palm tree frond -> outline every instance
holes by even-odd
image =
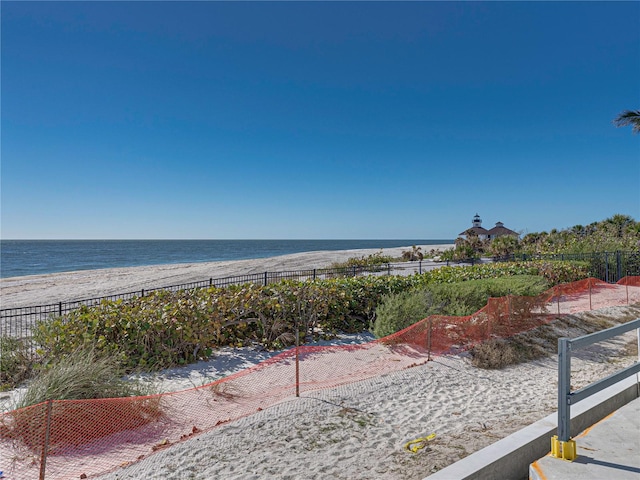
[[[633,133],[640,133],[640,110],[625,110],[616,117],[613,122],[617,127],[632,126]]]

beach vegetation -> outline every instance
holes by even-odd
[[[520,250],[518,238],[512,235],[504,235],[492,239],[488,244],[486,250],[494,259],[501,259],[508,258],[516,253]]]
[[[461,315],[485,305],[487,297],[503,294],[526,295],[515,279],[508,283],[508,277],[526,275],[543,277],[548,285],[587,278],[589,272],[588,265],[579,262],[530,261],[483,264],[472,266],[448,266],[409,276],[378,276],[372,275],[300,281],[289,280],[265,285],[249,284],[178,291],[155,291],[146,296],[129,300],[105,300],[95,306],[83,306],[61,317],[53,318],[39,323],[33,335],[42,359],[53,359],[69,354],[79,348],[95,348],[97,352],[115,356],[127,371],[138,369],[148,371],[183,365],[208,359],[217,348],[224,346],[239,346],[259,344],[268,349],[280,349],[294,344],[297,331],[301,343],[342,333],[355,333],[374,329],[378,308],[384,296],[428,288],[436,306],[448,301],[449,314]],[[486,286],[449,287],[445,285],[491,278],[501,280]]]
[[[21,383],[31,377],[33,369],[37,362],[32,349],[31,341],[27,339],[22,339],[6,336],[0,336],[0,391],[8,390]]]
[[[382,338],[404,329],[429,316],[441,313],[442,306],[435,303],[434,299],[429,290],[425,289],[415,289],[407,291],[385,295],[381,299],[380,303],[376,311],[376,318],[374,323],[373,332],[376,337]]]
[[[579,280],[590,277],[590,263],[579,261],[538,261],[505,262],[481,264],[470,266],[444,266],[421,275],[425,280],[425,284],[442,284],[489,278],[498,278],[519,275],[539,275],[546,279],[550,286]]]
[[[503,297],[509,295],[515,295],[534,299],[548,288],[548,281],[542,277],[534,275],[517,275],[499,278],[489,278],[451,283],[440,283],[430,284],[412,290],[389,294],[383,296],[376,311],[376,317],[372,331],[376,337],[380,338],[397,332],[431,315],[462,316],[471,315],[487,305],[489,297]],[[532,300],[522,307],[526,309],[540,307]]]
[[[440,259],[451,262],[473,262],[482,257],[492,257],[498,260],[552,255],[595,254],[602,252],[640,252],[640,223],[630,216],[621,214],[615,214],[607,219],[586,225],[576,225],[563,229],[528,233],[521,238],[509,235],[501,236],[489,240],[480,238],[472,234],[456,239],[454,248],[441,253]],[[595,272],[603,261],[600,256],[596,255],[590,260]]]
[[[402,254],[402,259],[405,261],[420,261],[424,259],[424,255],[421,250],[421,247],[417,247],[416,245],[413,245],[411,250],[403,251]]]
[[[77,349],[48,365],[44,365],[30,381],[24,395],[20,399],[17,407],[21,408],[52,400],[67,400],[113,398],[148,395],[152,393],[147,384],[131,380],[124,381],[124,372],[117,357],[98,352],[93,348]]]
[[[476,367],[488,369],[500,369],[510,365],[522,363],[556,354],[558,346],[558,337],[567,336],[567,332],[571,332],[571,337],[576,337],[607,329],[617,324],[627,322],[638,317],[638,307],[632,307],[616,319],[596,311],[583,313],[579,316],[573,315],[565,315],[559,316],[533,329],[500,339],[495,338],[475,345],[470,349],[471,363]],[[629,341],[629,350],[623,349],[623,355],[637,354],[637,339]],[[582,351],[587,352],[589,347]]]
[[[243,396],[243,392],[241,388],[235,383],[231,381],[227,380],[222,381],[218,380],[210,385],[208,388],[214,397],[218,397],[222,398],[226,400],[234,400],[238,398]]]
[[[161,396],[151,394],[153,389],[149,384],[134,380],[125,380],[118,359],[90,348],[76,350],[39,369],[29,383],[25,393],[18,401],[15,409],[3,416],[0,425],[0,438],[18,440],[38,452],[41,448],[41,435],[46,421],[69,426],[50,430],[49,437],[49,453],[71,446],[78,446],[121,431],[139,427],[154,421],[163,416]],[[92,400],[88,402],[63,401],[64,400]],[[135,397],[120,402],[120,397]],[[81,429],[70,426],[81,425]]]
[[[517,346],[503,339],[491,339],[473,347],[471,351],[472,364],[478,368],[491,369],[500,369],[522,362],[524,357],[521,350],[518,349]]]
[[[535,297],[548,289],[549,283],[544,277],[535,275],[518,275],[500,278],[490,278],[454,283],[437,284],[429,285],[427,289],[438,304],[442,305],[440,314],[459,316],[471,315],[487,305],[488,299],[502,297],[510,295]]]
[[[477,246],[478,250],[469,242],[465,239],[457,239],[455,247],[444,252],[440,257],[442,261],[465,262],[471,262],[480,259],[483,252],[480,250],[481,246]]]
[[[383,254],[382,250],[365,256],[349,258],[344,262],[336,262],[330,265],[329,269],[341,270],[339,269],[351,270],[355,268],[362,268],[373,269],[382,267],[382,266],[398,260],[392,256]]]
[[[519,252],[527,255],[564,254],[588,254],[602,252],[614,252],[619,251],[638,252],[640,248],[640,223],[629,215],[616,214],[603,220],[586,225],[575,225],[565,229],[528,233],[519,242]]]

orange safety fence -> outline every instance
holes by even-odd
[[[510,296],[490,299],[484,308],[472,315],[463,317],[431,316],[393,335],[365,344],[327,347],[305,346],[290,349],[252,367],[203,386],[182,391],[151,396],[86,400],[52,401],[4,413],[0,417],[0,468],[8,479],[62,479],[95,477],[138,461],[160,450],[226,423],[247,416],[283,401],[294,399],[296,394],[324,388],[331,388],[423,364],[433,355],[454,354],[490,338],[505,338],[537,327],[550,321],[558,315],[617,305],[640,303],[640,277],[625,277],[617,284],[611,285],[593,278],[555,287],[536,297]]]

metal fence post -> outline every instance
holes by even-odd
[[[511,335],[512,325],[512,296],[509,288],[509,292],[507,296],[508,308],[508,324],[509,328],[508,335]]]
[[[570,340],[565,337],[558,339],[558,368],[559,374],[558,397],[558,439],[562,442],[567,442],[570,438],[570,381],[571,363]]]
[[[296,397],[300,397],[300,392],[299,369],[299,325],[296,319],[296,330],[295,339],[296,343],[295,364],[295,372],[296,380],[295,378],[296,388]]]
[[[609,282],[609,265],[608,252],[605,252],[605,280],[608,284]]]
[[[431,361],[431,357],[432,339],[432,320],[430,317],[428,320],[428,335],[427,340],[428,356],[427,361]]]
[[[265,271],[264,274],[264,286],[267,286],[268,282],[268,272]]]
[[[53,400],[48,400],[46,404],[45,429],[45,433],[43,441],[43,446],[41,456],[40,469],[39,476],[39,480],[45,480],[46,466],[47,456],[49,445],[50,433],[51,413]]]
[[[59,302],[59,306],[58,304],[59,310],[59,316],[62,316],[62,302]]]
[[[625,276],[625,282],[626,296],[626,300],[627,306],[629,303],[629,292],[628,288],[629,280],[628,276]],[[639,356],[640,354],[640,349],[639,351]]]
[[[640,362],[640,328],[636,329],[637,335],[637,342],[638,358],[638,362]],[[638,395],[640,398],[640,372],[636,373],[636,377],[638,384]]]

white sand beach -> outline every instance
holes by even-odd
[[[222,278],[239,275],[329,267],[334,263],[378,253],[394,257],[401,257],[403,251],[411,250],[411,246],[382,249],[366,249],[306,252],[266,258],[245,260],[147,266],[103,269],[6,278],[0,279],[0,308],[9,308],[49,304],[93,298],[206,280],[210,278]],[[442,251],[452,248],[451,243],[442,245],[419,245],[425,254],[433,249]]]
[[[104,452],[104,459],[120,467],[103,476],[99,458],[88,455],[66,458],[61,470],[52,463],[51,478],[66,478],[137,479],[361,479],[418,480],[554,412],[557,407],[557,362],[554,355],[499,370],[484,370],[472,366],[469,354],[435,356],[432,361],[417,357],[403,369],[331,388],[305,391],[300,398],[290,396],[269,407],[177,442],[159,442],[155,452],[145,449],[140,461],[131,463],[116,452]],[[37,304],[65,293],[69,299],[118,293],[126,290],[192,281],[241,273],[320,267],[352,257],[377,252],[375,251],[318,252],[257,260],[196,265],[144,267],[40,276],[36,279],[6,279],[2,284],[14,302]],[[211,361],[171,370],[149,378],[163,391],[168,392],[197,387],[252,366],[275,354],[252,348],[232,349],[221,349]],[[634,362],[638,358],[634,331],[626,335],[581,351],[575,355],[572,364],[572,385],[579,388]],[[557,322],[558,333],[573,338],[582,334],[580,323],[604,320],[622,322],[640,317],[640,287],[631,287],[632,305],[600,308],[590,312],[574,313],[589,308],[583,298],[563,299],[563,312],[571,312],[570,322]],[[337,337],[331,344],[358,344],[372,339],[366,334]],[[432,434],[436,435],[413,454],[405,448],[405,443]],[[227,399],[230,403],[243,401],[241,389]],[[17,480],[5,465],[0,465],[7,479]],[[0,448],[0,459],[11,453]],[[334,362],[330,366],[339,373],[340,365]]]
[[[557,407],[557,361],[553,355],[534,361],[497,370],[484,370],[472,366],[468,354],[439,356],[420,365],[333,388],[306,392],[299,398],[292,396],[270,407],[176,443],[159,441],[156,452],[146,451],[143,459],[130,464],[117,452],[65,457],[62,467],[56,468],[55,456],[49,459],[47,478],[98,478],[105,480],[174,478],[179,479],[357,479],[418,480],[556,411]],[[194,387],[249,367],[273,354],[245,348],[221,350],[211,361],[170,370],[152,378],[164,392]],[[635,331],[576,353],[572,361],[572,386],[579,388],[637,361]],[[606,319],[622,322],[640,317],[640,305],[612,307],[571,315],[572,323]],[[432,434],[436,436],[413,454],[405,448],[405,443]],[[365,334],[341,337],[330,343],[335,345],[366,342],[371,338]],[[106,460],[122,467],[102,476],[100,463]],[[561,322],[562,334],[573,337],[583,334],[580,330]],[[230,402],[243,402],[241,391]],[[28,478],[11,475],[10,470],[7,479]],[[0,451],[0,457],[11,452]],[[125,444],[124,449],[134,448]]]
[[[163,479],[167,477],[185,479],[363,479],[418,480],[544,417],[557,409],[557,362],[553,356],[499,370],[485,370],[472,367],[468,355],[438,357],[422,365],[335,388],[306,393],[299,398],[291,397],[278,404],[185,441],[164,448],[141,461],[101,477],[105,479]],[[637,357],[631,346],[635,341],[635,332],[576,354],[572,364],[572,381],[574,388],[579,388],[632,363]],[[576,315],[574,319],[594,317],[627,320],[640,316],[640,306],[630,307],[612,307]],[[432,434],[436,437],[415,453],[407,451],[405,443]],[[194,369],[185,369],[182,381],[177,371],[172,371],[166,380],[179,387],[186,378],[193,378]],[[200,366],[200,370],[216,369],[210,364]],[[577,336],[568,329],[564,334]]]

